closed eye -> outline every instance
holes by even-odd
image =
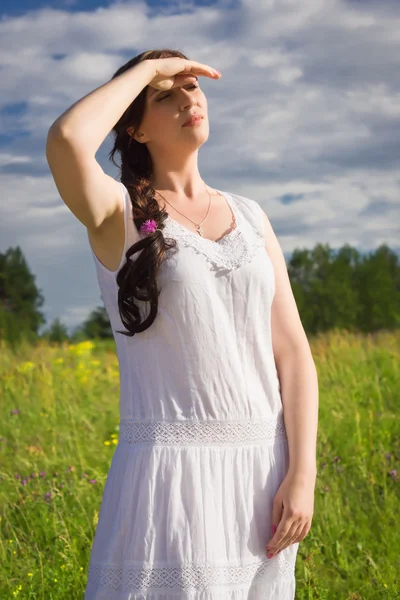
[[[167,95],[162,96],[162,97],[157,99],[157,102],[159,102],[172,95],[170,94],[172,93],[168,93]],[[197,85],[193,84],[187,87],[189,88],[186,89],[194,89],[200,87]]]

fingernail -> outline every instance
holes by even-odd
[[[268,553],[267,556],[269,559],[273,557],[274,556],[273,553]]]

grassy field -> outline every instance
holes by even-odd
[[[104,484],[118,435],[119,376],[114,344],[85,342],[77,345],[21,347],[15,355],[5,344],[1,344],[0,375],[1,421],[0,430],[0,599],[82,600],[87,575],[88,561]],[[310,341],[319,376],[320,401],[318,445],[318,471],[313,524],[308,536],[300,543],[296,569],[297,589],[296,600],[356,600],[400,598],[400,529],[399,525],[400,453],[399,380],[400,332],[362,336],[333,332]]]

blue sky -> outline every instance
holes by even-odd
[[[329,243],[334,249],[348,242],[366,253],[384,242],[399,252],[400,182],[400,3],[390,0],[249,0],[181,2],[103,2],[66,0],[46,3],[25,0],[16,4],[2,0],[0,12],[0,64],[2,84],[0,99],[0,251],[20,245],[45,299],[44,311],[48,324],[58,316],[71,330],[82,322],[101,301],[93,262],[84,228],[61,201],[44,155],[49,125],[74,102],[110,79],[116,68],[147,48],[176,47],[193,59],[211,65],[224,73],[218,83],[203,77],[202,86],[207,96],[210,137],[199,153],[199,170],[209,186],[255,199],[267,213],[286,257],[297,247],[311,248],[318,242]],[[118,179],[118,171],[107,158],[112,142],[106,138],[96,157],[105,172]]]

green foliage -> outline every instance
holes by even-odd
[[[388,330],[397,329],[400,325],[400,266],[399,257],[384,244],[373,252],[363,256],[355,249],[347,244],[335,253],[328,245],[317,244],[313,250],[295,250],[287,266],[292,288],[303,326],[307,334],[315,334],[328,331],[334,328],[355,332],[372,332],[384,329]]]
[[[35,346],[22,345],[17,353],[0,341],[0,405],[1,417],[0,450],[0,598],[48,598],[52,600],[83,598],[90,552],[107,474],[119,435],[119,376],[114,344],[107,340],[94,343],[47,345],[43,341]],[[391,600],[399,597],[400,543],[398,532],[400,437],[399,417],[400,331],[363,335],[333,331],[310,339],[311,350],[317,367],[320,393],[317,456],[318,471],[313,522],[310,532],[300,544],[296,566],[296,600]]]
[[[69,338],[67,328],[61,323],[60,319],[56,318],[53,322],[50,328],[42,334],[41,338],[49,342],[57,343],[66,342]]]
[[[104,306],[102,307],[98,307],[90,313],[88,318],[80,327],[75,330],[72,340],[75,341],[89,339],[111,339],[113,336],[111,326],[107,312]]]
[[[35,277],[30,271],[19,245],[14,249],[10,248],[4,254],[0,253],[0,339],[6,339],[12,344],[24,338],[33,341],[37,336],[40,325],[46,322],[44,316],[38,309],[44,304],[44,298],[36,286]]]
[[[335,252],[328,244],[318,244],[311,250],[295,249],[286,265],[294,296],[306,335],[313,335],[335,329],[353,332],[369,332],[398,329],[400,325],[400,264],[398,256],[385,243],[374,251],[364,255],[347,244]],[[32,342],[39,339],[37,328],[46,321],[38,309],[45,301],[34,283],[35,278],[30,271],[19,247],[0,255],[0,339],[5,339],[16,349],[23,339]],[[70,341],[77,342],[89,339],[113,339],[112,330],[105,306],[97,306],[86,319],[69,337]],[[68,339],[68,332],[59,319],[55,319],[49,329],[43,332],[42,338],[57,344]]]

